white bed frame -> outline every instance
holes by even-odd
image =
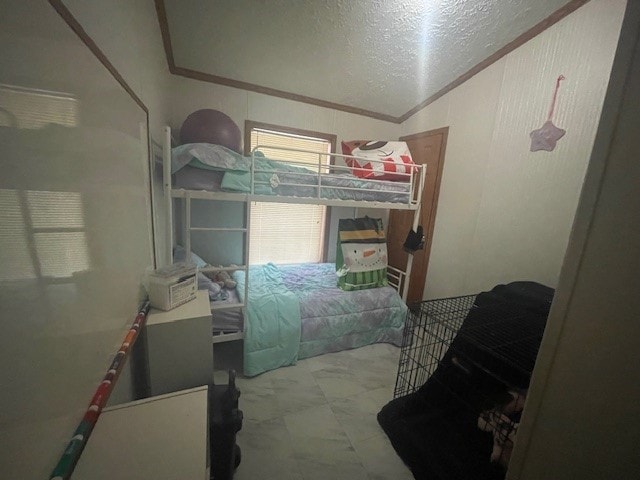
[[[262,173],[255,165],[256,153],[264,148],[275,149],[267,145],[257,145],[252,152],[250,193],[242,193],[179,189],[173,188],[171,172],[171,128],[165,126],[163,144],[163,179],[165,206],[167,218],[165,264],[172,263],[173,239],[173,199],[184,199],[185,206],[183,228],[184,247],[186,251],[186,259],[191,257],[191,231],[238,232],[244,234],[244,264],[231,267],[210,267],[199,270],[203,272],[224,270],[229,271],[244,270],[246,276],[244,298],[248,298],[248,263],[250,216],[249,201],[325,205],[329,206],[382,209],[410,210],[414,212],[412,229],[416,232],[420,213],[420,206],[426,175],[426,165],[416,165],[415,173],[397,174],[406,176],[409,184],[409,194],[407,203],[331,199],[322,197],[322,188],[380,192],[385,190],[385,186],[397,185],[397,182],[367,179],[381,187],[377,189],[366,189],[347,187],[323,186],[322,180],[344,172],[351,173],[351,168],[344,163],[346,159],[357,159],[363,164],[372,160],[353,156],[333,153],[321,153],[288,148],[277,148],[278,151],[313,153],[318,155],[318,163],[315,167],[305,163],[281,160],[286,163],[311,169],[311,173],[295,175],[308,175],[314,180],[312,184],[281,183],[281,185],[311,187],[316,188],[317,194],[311,197],[303,197],[255,194],[255,173]],[[191,227],[191,199],[245,202],[246,216],[243,228]],[[388,266],[388,280],[406,302],[413,259],[413,255],[409,255],[405,271]],[[215,335],[214,343],[235,340],[243,338],[243,332]],[[233,309],[244,308],[244,304],[222,302],[211,309]],[[334,160],[331,165],[325,164],[323,156]],[[269,154],[270,159],[280,160],[276,156]]]

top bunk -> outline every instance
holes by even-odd
[[[163,144],[163,168],[165,188],[170,198],[208,199],[213,200],[319,204],[330,206],[417,210],[425,181],[426,165],[403,165],[390,175],[388,160],[374,160],[334,153],[320,153],[297,149],[259,145],[253,149],[250,156],[243,156],[221,146],[203,143],[189,144],[171,148],[171,129],[165,126],[165,136]],[[296,153],[305,154],[313,153],[318,156],[317,165],[289,159]],[[385,172],[383,179],[377,178],[377,171]],[[266,148],[270,152],[268,158],[261,152]],[[359,167],[366,164],[369,169]]]

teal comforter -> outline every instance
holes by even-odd
[[[246,313],[244,347],[244,375],[253,376],[283,366],[295,364],[298,358],[301,329],[301,318],[298,298],[284,284],[281,272],[274,264],[259,266],[250,268],[251,284],[248,301],[244,300],[244,275],[233,275],[238,283],[237,288],[240,299],[246,306]]]
[[[244,156],[218,145],[204,144],[186,144],[172,149],[172,173],[178,172],[186,166],[223,173],[218,189],[231,192],[251,193],[251,178],[254,174],[253,194],[332,199],[402,203],[408,203],[411,190],[410,184],[405,182],[384,182],[364,180],[347,173],[324,173],[318,177],[316,167],[307,168],[264,157],[260,151],[255,153],[254,172],[251,172],[252,158]],[[187,184],[181,188],[215,190],[215,184],[210,185],[194,182],[193,178],[188,177]]]
[[[249,267],[250,287],[245,316],[244,373],[250,377],[280,367],[295,364],[297,360],[321,354],[355,348],[379,342],[391,343],[398,346],[402,344],[402,334],[407,308],[396,291],[391,286],[348,292],[336,287],[335,264],[319,264],[307,263],[287,265],[253,265]],[[245,278],[245,272],[240,270],[232,275],[238,283],[238,292],[243,301]]]

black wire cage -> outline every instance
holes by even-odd
[[[510,456],[554,290],[532,282],[514,282],[480,294],[426,301],[411,306],[406,320],[393,401],[383,408],[378,417],[396,450],[418,479],[504,479]]]

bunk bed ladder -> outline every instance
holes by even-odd
[[[412,184],[412,191],[410,197],[410,202],[415,199],[416,208],[413,211],[413,217],[412,230],[416,233],[418,226],[420,217],[422,198],[426,177],[426,172],[427,166],[426,164],[421,167],[417,191],[414,192],[414,184]],[[413,253],[408,254],[406,269],[404,273],[404,280],[401,284],[402,288],[401,295],[402,300],[406,303],[407,301],[413,262]]]
[[[248,268],[250,205],[249,200],[246,196],[241,200],[245,205],[245,221],[243,227],[192,227],[192,198],[199,198],[197,192],[185,191],[173,191],[171,171],[171,128],[165,126],[163,144],[163,182],[164,198],[167,222],[166,235],[166,247],[163,261],[168,265],[172,263],[173,259],[174,236],[173,197],[182,198],[184,202],[183,223],[182,235],[184,244],[186,259],[191,257],[191,232],[198,231],[239,232],[244,236],[243,260],[242,265],[230,267],[210,267],[199,269],[203,272],[218,270],[233,271],[243,269],[245,274],[244,299],[248,298]],[[244,338],[244,332],[222,333],[213,337],[213,343],[220,343]],[[222,303],[212,306],[212,315],[215,310],[241,308],[244,317],[245,303]]]
[[[173,240],[173,213],[172,190],[171,163],[171,131],[170,127],[164,126],[163,153],[163,189],[165,206],[167,223],[165,227],[166,232],[166,236],[165,240],[166,244],[164,260],[166,266],[172,264]]]
[[[217,304],[213,303],[211,307],[212,315],[216,315],[216,311],[222,310],[241,309],[243,317],[245,316],[245,303],[248,296],[248,268],[249,236],[250,204],[249,200],[244,200],[245,214],[244,227],[198,227],[192,226],[191,192],[187,191],[183,196],[185,204],[183,234],[187,258],[189,258],[191,251],[191,234],[195,231],[224,232],[235,232],[243,235],[243,260],[241,265],[233,266],[222,266],[204,267],[198,270],[204,273],[212,271],[225,271],[230,272],[238,270],[244,270],[245,274],[244,295],[245,302],[233,303],[221,302]],[[213,336],[212,344],[244,339],[244,331],[238,331],[236,332],[221,332]]]
[[[402,284],[402,301],[407,304],[407,297],[409,294],[409,285],[411,282],[411,271],[413,267],[413,254],[409,253],[407,256],[407,268],[404,274],[404,281]],[[418,230],[418,224],[420,221],[420,208],[422,205],[422,195],[418,195],[418,207],[413,212],[413,223],[410,228],[415,232]],[[419,192],[422,193],[424,186],[424,182],[427,166],[424,164],[420,177],[420,181]]]

